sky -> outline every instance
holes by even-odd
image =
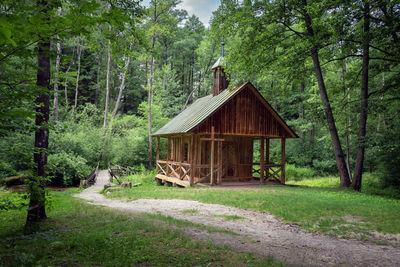
[[[194,15],[196,15],[204,25],[205,27],[209,27],[209,21],[212,15],[212,12],[216,10],[220,4],[220,0],[181,0],[181,3],[176,7],[179,9],[184,9],[188,12],[189,16]],[[149,6],[149,4],[150,0],[145,0],[142,2],[145,6]]]
[[[188,12],[189,16],[194,15],[196,15],[205,26],[206,27],[210,26],[209,25],[209,21],[212,15],[212,12],[216,10],[220,4],[220,0],[184,0],[176,7],[179,9],[184,9]]]

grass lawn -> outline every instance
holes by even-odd
[[[42,223],[40,229],[36,234],[24,235],[22,231],[26,216],[26,208],[19,210],[0,211],[0,266],[134,266],[138,265],[149,266],[283,266],[271,258],[259,259],[250,254],[242,254],[234,252],[224,247],[215,246],[208,243],[194,241],[175,230],[176,225],[185,225],[184,222],[178,220],[138,214],[127,214],[106,208],[87,204],[82,200],[76,199],[71,196],[78,189],[69,189],[63,192],[50,192],[50,203],[51,209],[47,212],[49,219]],[[0,189],[0,199],[10,198],[14,201],[21,198],[20,194],[8,192]]]
[[[208,190],[202,188],[177,188],[156,186],[152,180],[151,174],[133,176],[126,178],[144,185],[130,189],[113,188],[109,198],[121,198],[136,199],[145,198],[168,199],[185,199],[196,200],[206,203],[214,203],[247,209],[252,209],[260,211],[266,211],[271,213],[287,222],[295,222],[308,231],[318,231],[330,235],[345,238],[369,239],[371,231],[396,234],[400,234],[400,200],[393,199],[362,193],[337,188],[338,179],[328,178],[324,180],[313,179],[310,183],[318,187],[305,187],[271,186],[262,187],[257,190]],[[307,180],[296,183],[306,183]]]

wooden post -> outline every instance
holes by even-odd
[[[222,142],[218,142],[218,169],[217,184],[221,184],[222,182]]]
[[[264,182],[264,170],[265,166],[264,161],[264,137],[261,137],[260,140],[260,184],[263,184]]]
[[[180,146],[179,151],[180,155],[179,160],[180,164],[179,173],[179,179],[182,179],[183,172],[182,169],[182,164],[184,160],[184,141],[183,136],[181,136],[180,141]]]
[[[284,184],[285,184],[285,138],[282,138],[281,141],[281,162],[282,166],[281,173],[281,183]]]
[[[211,172],[210,177],[210,185],[213,185],[214,183],[214,140],[215,128],[216,127],[212,126],[211,137],[211,157],[210,168]]]
[[[161,137],[157,136],[157,142],[156,157],[156,174],[158,174],[159,168],[158,166],[159,162],[158,164],[159,158],[159,152],[160,138]]]
[[[215,138],[215,127],[213,126],[212,125],[211,138],[200,138],[200,140],[205,141],[211,141],[211,154],[210,171],[211,171],[210,176],[210,184],[213,185],[214,183],[214,149],[215,141],[219,142],[223,142],[225,140],[220,138]],[[222,160],[222,152],[221,154],[221,162]],[[222,146],[221,149],[222,151]],[[222,168],[222,163],[221,166]],[[222,174],[222,171],[221,172]]]
[[[167,160],[166,169],[166,175],[169,176],[169,163],[171,151],[171,142],[170,137],[168,137],[167,142],[167,149],[166,162]]]
[[[190,161],[190,176],[189,182],[190,186],[193,186],[194,181],[194,173],[195,175],[194,166],[195,148],[195,136],[193,133],[191,140],[191,144]]]
[[[265,158],[265,162],[266,164],[270,164],[270,140],[271,139],[267,138],[265,140],[266,145],[264,146],[266,146],[265,151],[266,155]],[[270,175],[269,171],[269,167],[267,167],[265,171],[266,171],[266,175],[265,179],[267,180],[268,179]]]

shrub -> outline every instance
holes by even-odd
[[[13,167],[12,167],[10,163],[6,162],[0,162],[0,184],[2,184],[4,182],[5,178],[11,176],[15,176],[17,173]]]
[[[285,172],[288,179],[289,180],[299,181],[307,178],[311,178],[316,176],[317,174],[318,173],[314,170],[310,168],[302,167],[298,167],[292,164],[286,164]]]
[[[389,128],[386,133],[378,138],[378,143],[375,148],[376,152],[375,156],[377,164],[377,174],[381,181],[384,187],[391,188],[396,191],[400,192],[400,152],[400,126],[398,123],[392,127],[394,128]]]
[[[133,166],[137,167],[143,164],[146,164],[148,156],[148,143],[146,139],[147,134],[145,129],[141,128],[135,128],[126,133],[126,135],[121,137],[115,137],[112,139],[111,152],[112,153],[111,157],[113,162],[117,163],[123,166]]]
[[[91,171],[91,167],[86,164],[88,162],[84,158],[78,155],[68,154],[64,152],[60,152],[60,153],[49,155],[48,159],[49,173],[52,176],[49,182],[53,185],[60,185],[64,186],[75,185],[79,184],[79,181],[89,175]]]
[[[337,173],[337,167],[335,159],[329,158],[330,159],[319,160],[317,159],[313,160],[313,167],[316,168],[314,169],[320,173],[318,174],[333,174]]]

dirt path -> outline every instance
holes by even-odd
[[[113,208],[124,211],[142,212],[170,216],[174,218],[223,229],[240,234],[240,236],[217,232],[209,232],[193,227],[187,227],[181,230],[196,239],[210,241],[218,245],[224,245],[241,252],[250,252],[264,256],[272,255],[278,260],[290,265],[317,266],[400,266],[400,247],[381,245],[376,245],[366,242],[338,239],[306,232],[295,225],[284,224],[267,213],[241,209],[215,204],[206,204],[195,201],[174,199],[167,200],[149,199],[142,199],[130,201],[107,199],[98,192],[109,179],[107,171],[101,171],[95,185],[85,190],[76,196],[90,201],[94,204]],[[229,220],[215,215],[237,215],[246,219]],[[182,212],[186,210],[198,210],[193,213]]]

